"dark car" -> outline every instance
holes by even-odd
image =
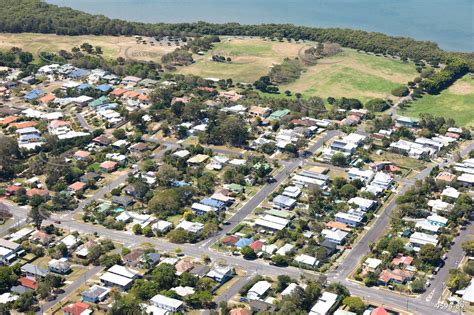
[[[278,181],[273,177],[269,176],[271,177],[267,177],[266,180],[267,183],[274,183]]]

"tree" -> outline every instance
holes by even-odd
[[[15,166],[17,161],[20,157],[20,153],[17,141],[10,137],[0,135],[0,178],[7,178],[5,179],[12,178],[15,174]]]
[[[247,259],[251,260],[252,259],[256,259],[256,257],[257,257],[255,252],[251,247],[247,246],[244,247],[240,250],[242,251],[240,251],[244,258]]]
[[[368,101],[365,105],[365,108],[373,112],[381,112],[387,110],[390,106],[386,100],[378,98]]]
[[[357,314],[363,314],[366,308],[366,306],[362,300],[358,297],[354,297],[348,296],[350,297],[346,297],[343,301],[343,304],[347,306],[349,309],[349,311],[354,312]]]
[[[159,286],[161,291],[162,290],[168,290],[175,286],[174,285],[176,278],[176,270],[174,266],[166,263],[164,263],[157,266],[152,272],[151,277]]]
[[[203,277],[198,280],[196,284],[196,288],[199,290],[205,291],[206,290],[211,290],[214,286],[215,288],[216,284],[215,281],[210,278],[206,277]]]
[[[140,224],[136,224],[134,225],[133,225],[132,229],[133,233],[137,235],[141,235],[142,233],[142,228]]]
[[[347,165],[348,163],[347,158],[343,153],[339,152],[337,153],[335,153],[331,158],[331,163],[336,166],[340,166],[343,167]]]
[[[340,195],[348,199],[356,196],[358,191],[356,187],[353,185],[349,183],[341,187],[341,188],[339,191]]]
[[[14,285],[18,278],[18,276],[14,273],[12,268],[9,266],[0,266],[0,291],[1,293],[8,292],[10,289],[12,285]]]
[[[160,285],[157,283],[152,281],[148,281],[144,279],[137,279],[134,283],[131,289],[131,293],[141,300],[143,301],[147,301],[149,300],[154,296],[159,293],[160,289]]]
[[[404,86],[394,89],[391,91],[392,95],[399,97],[403,97],[408,95],[409,93],[409,89],[405,86]]]
[[[453,292],[455,292],[464,288],[467,287],[470,281],[470,276],[458,269],[451,269],[449,272],[450,276],[447,282],[447,287]]]
[[[474,276],[474,261],[472,260],[470,260],[464,265],[463,270],[463,271],[471,276]]]
[[[113,136],[117,139],[125,139],[126,137],[126,133],[124,129],[115,129],[112,134],[113,134]]]
[[[213,298],[212,293],[206,290],[207,291],[199,291],[191,295],[185,296],[184,300],[188,305],[194,308],[199,308],[206,307],[211,302]]]
[[[44,220],[48,219],[50,214],[48,210],[47,211],[45,207],[39,206],[41,207],[31,207],[30,211],[28,212],[28,216],[33,222],[33,223],[37,230],[41,230],[41,225]]]
[[[421,278],[416,278],[411,284],[412,291],[415,293],[421,293],[425,291],[425,280]]]
[[[119,254],[111,254],[110,255],[106,255],[101,257],[100,260],[100,264],[106,268],[106,269],[111,267],[116,264],[122,264],[122,260]]]
[[[314,301],[317,301],[321,293],[321,287],[319,283],[315,282],[310,282],[306,287],[304,290],[304,297],[302,302],[301,305],[304,310],[309,311],[312,307],[314,305]]]
[[[110,315],[141,315],[142,313],[141,307],[138,300],[132,295],[128,294],[126,295],[116,295],[109,312]]]
[[[18,56],[21,63],[25,65],[27,65],[31,62],[33,61],[33,55],[29,52],[20,52]]]
[[[405,244],[403,240],[399,238],[393,238],[389,240],[386,248],[390,253],[393,257],[394,256],[403,251],[405,246]]]
[[[277,266],[287,266],[288,264],[288,260],[286,256],[281,255],[278,254],[273,256],[272,257],[271,259],[273,263],[274,264]]]
[[[470,240],[468,241],[464,241],[461,245],[463,250],[465,251],[467,255],[474,255],[474,240]],[[472,152],[474,152],[473,150]]]
[[[426,244],[422,246],[421,247],[418,256],[422,263],[427,264],[433,266],[437,265],[441,259],[442,253],[440,248],[438,248],[432,244]]]
[[[35,301],[34,292],[28,292],[21,294],[15,302],[14,301],[13,307],[20,312],[25,312],[29,311],[32,306],[34,305]]]
[[[350,296],[350,293],[348,289],[343,285],[339,283],[332,283],[327,287],[327,291],[337,294],[341,299],[343,299]]]
[[[174,167],[168,164],[165,164],[161,165],[156,174],[157,179],[160,185],[165,186],[169,186],[172,182],[173,181],[179,179],[180,175],[180,172]]]

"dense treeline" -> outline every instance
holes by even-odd
[[[223,35],[250,36],[259,36],[311,40],[321,42],[337,43],[343,46],[375,53],[386,54],[417,60],[439,61],[444,62],[454,55],[464,58],[468,63],[470,68],[474,70],[474,53],[449,53],[442,50],[434,42],[420,41],[403,37],[394,37],[379,33],[337,28],[318,28],[281,24],[242,25],[237,23],[213,24],[204,22],[168,24],[162,23],[150,24],[111,19],[104,16],[87,14],[76,10],[47,4],[38,0],[0,0],[0,32],[26,32],[55,33],[62,35],[80,35],[84,34],[105,35],[137,35],[162,37],[166,36]]]
[[[453,58],[447,62],[446,67],[441,70],[430,77],[424,79],[420,84],[420,85],[427,93],[432,94],[436,94],[448,87],[458,79],[463,76],[467,73],[469,69],[467,63],[463,60],[459,58]]]

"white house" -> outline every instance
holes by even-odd
[[[183,306],[183,302],[179,300],[172,298],[170,298],[160,294],[157,294],[150,300],[151,304],[159,308],[167,311],[173,313],[179,312],[182,310]]]
[[[371,170],[363,170],[355,168],[351,168],[348,172],[348,176],[349,180],[353,180],[358,179],[366,183],[366,184],[370,183],[374,176],[374,172]]]
[[[331,312],[336,305],[338,299],[338,295],[330,292],[323,292],[320,298],[319,297],[317,303],[313,306],[309,314],[310,315],[324,315],[331,314]]]
[[[266,293],[271,287],[271,283],[267,281],[259,281],[253,285],[249,290],[247,293],[247,298],[250,300],[260,300]]]

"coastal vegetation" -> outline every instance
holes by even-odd
[[[152,24],[125,21],[116,19],[110,19],[104,16],[90,14],[71,9],[48,4],[38,0],[0,0],[0,31],[16,33],[26,32],[55,33],[61,35],[137,35],[163,37],[170,35],[183,36],[206,35],[260,36],[280,39],[289,38],[296,40],[305,40],[336,43],[342,46],[380,54],[387,54],[405,59],[420,60],[426,60],[432,64],[436,64],[445,62],[454,55],[460,56],[468,62],[470,69],[474,69],[474,53],[451,53],[443,51],[434,42],[420,41],[404,37],[394,37],[379,33],[337,28],[316,28],[283,24],[242,25],[237,23],[216,24],[201,22],[168,24],[164,23]]]

